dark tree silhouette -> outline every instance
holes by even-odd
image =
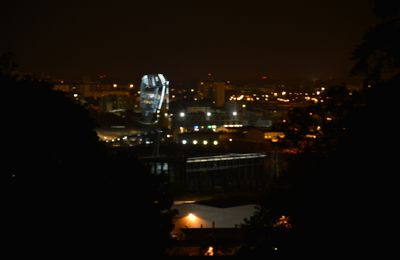
[[[382,0],[375,0],[375,13],[381,20],[381,22],[368,31],[364,36],[362,42],[355,50],[353,54],[353,58],[356,62],[351,73],[365,76],[365,86],[377,84],[394,76],[399,75],[400,63],[400,51],[398,47],[400,44],[400,5],[398,1]]]
[[[170,238],[169,233],[172,227],[168,209],[172,203],[164,192],[163,179],[149,175],[136,159],[125,153],[110,153],[98,140],[91,118],[86,110],[68,99],[61,92],[53,91],[51,85],[43,81],[18,75],[15,70],[11,55],[6,55],[0,58],[0,86],[4,99],[1,105],[3,158],[1,166],[2,217],[2,242],[9,248],[19,252],[25,251],[59,255],[85,253],[93,256],[103,254],[122,254],[134,255],[145,250],[148,255],[161,255]]]
[[[397,167],[397,145],[398,133],[396,123],[397,97],[394,92],[395,88],[400,86],[399,65],[399,4],[386,1],[377,1],[376,10],[384,19],[383,23],[374,28],[366,34],[361,45],[355,51],[356,64],[353,71],[362,73],[365,77],[366,87],[359,93],[354,93],[350,96],[343,87],[330,88],[327,92],[327,100],[323,106],[314,107],[313,113],[332,116],[333,120],[322,127],[322,133],[317,145],[306,147],[303,153],[290,163],[289,174],[286,181],[291,185],[287,192],[290,199],[278,207],[289,213],[293,221],[293,234],[283,241],[293,256],[330,257],[344,258],[351,256],[361,257],[375,255],[379,258],[384,258],[396,250],[395,240],[390,239],[397,225],[393,219],[396,209],[398,193],[398,187],[395,174]],[[263,205],[263,209],[258,214],[274,212],[276,208],[275,204],[270,202]],[[307,119],[303,125],[298,119],[299,129],[312,127],[320,116],[314,120]],[[271,223],[270,215],[264,214],[264,216],[256,215],[257,219]],[[297,111],[297,119],[307,118],[307,111]],[[269,242],[264,245],[267,250],[256,253],[263,254],[274,245]]]
[[[375,15],[383,19],[392,19],[397,17],[398,18],[400,14],[400,4],[398,1],[384,0],[375,0],[374,9]]]

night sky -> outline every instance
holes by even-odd
[[[215,78],[229,80],[247,80],[266,75],[270,78],[286,79],[300,77],[310,79],[325,79],[331,77],[346,77],[349,73],[351,52],[360,41],[362,34],[377,21],[372,12],[373,0],[350,0],[234,1],[183,1],[179,3],[171,1],[123,1],[85,1],[36,1],[10,1],[6,4],[2,2],[0,21],[1,36],[0,52],[13,51],[22,70],[59,79],[79,79],[84,75],[94,76],[106,73],[109,78],[124,81],[137,81],[142,74],[159,72],[164,73],[172,80],[193,80],[206,78],[208,72],[212,72]]]

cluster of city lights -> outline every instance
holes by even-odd
[[[111,85],[114,87],[112,88],[116,88],[119,86],[117,85],[119,84],[115,83]],[[129,88],[134,88],[134,84],[129,84]]]
[[[226,124],[222,126],[225,126],[223,127],[230,128],[239,128],[244,126],[241,124]]]
[[[292,229],[293,227],[291,223],[290,222],[290,218],[287,216],[282,215],[282,216],[278,218],[278,219],[273,225],[274,228],[279,228]]]
[[[194,145],[196,145],[200,143],[200,141],[199,140],[195,139],[190,142]],[[182,139],[181,143],[184,145],[189,144],[189,140],[185,139]],[[209,145],[207,144],[211,143],[209,140],[203,140],[201,143],[204,145]],[[212,143],[213,145],[217,146],[220,143],[217,140],[213,140]]]
[[[292,97],[295,96],[305,96],[305,100],[308,101],[312,101],[316,103],[320,102],[324,102],[323,101],[322,99],[313,98],[309,96],[319,96],[326,89],[323,87],[321,88],[315,92],[307,93],[309,92],[289,92],[285,91],[277,92],[270,92],[270,94],[259,94],[255,93],[253,94],[249,94],[231,95],[229,98],[230,101],[246,101],[250,102],[259,101],[268,101],[270,97],[271,96],[275,98],[275,101],[287,103],[291,101],[294,102],[298,100],[298,97]],[[293,98],[284,98],[282,97],[287,97],[285,96],[290,96]]]

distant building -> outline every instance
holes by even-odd
[[[225,91],[229,85],[225,82],[200,82],[198,85],[198,91],[203,98],[206,99],[212,99],[213,102],[216,107],[223,107],[225,104]]]
[[[211,98],[211,87],[209,82],[200,82],[199,84],[198,82],[197,89],[198,93],[200,94],[203,99],[207,99]]]
[[[253,192],[265,190],[270,177],[266,167],[267,155],[260,153],[230,153],[227,154],[197,157],[179,158],[163,158],[142,157],[141,159],[149,169],[154,169],[153,174],[168,174],[171,187],[175,194],[185,194],[190,193],[207,194],[216,192],[243,191],[248,191]],[[203,145],[200,139],[198,145]]]
[[[187,204],[175,205],[171,208],[178,210],[179,214],[175,218],[174,225],[175,223],[175,231],[178,232],[182,228],[234,228],[243,224],[244,219],[250,217],[254,214],[256,205],[254,204],[226,206],[222,205],[203,205],[195,203],[185,203]]]
[[[100,110],[100,111],[109,112],[114,110],[123,109],[133,109],[134,107],[134,99],[129,96],[121,95],[108,95],[101,98],[99,98],[98,103]]]
[[[75,101],[79,101],[81,103],[87,103],[97,108],[101,112],[108,112],[117,109],[121,109],[134,110],[136,104],[135,95],[137,94],[134,88],[134,84],[106,84],[98,82],[85,81],[78,83],[73,83],[65,84],[67,83],[55,84],[54,89],[64,92],[71,96]]]
[[[223,107],[225,103],[225,95],[226,83],[224,82],[215,82],[213,88],[213,99],[215,102],[216,107]]]
[[[243,223],[245,218],[249,218],[256,212],[256,204],[243,204],[238,201],[232,205],[226,205],[217,203],[204,201],[205,205],[203,202],[194,203],[176,204],[171,208],[178,210],[179,214],[174,219],[174,228],[173,235],[177,239],[175,245],[166,252],[169,256],[206,256],[211,254],[215,256],[231,256],[236,254],[245,241],[246,230],[239,227]]]
[[[229,154],[201,157],[192,157],[186,159],[186,163],[185,172],[183,176],[184,180],[184,186],[188,191],[202,193],[235,190],[261,190],[265,188],[267,176],[264,167],[264,163],[266,158],[265,154],[252,153],[254,154]]]

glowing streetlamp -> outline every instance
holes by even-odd
[[[193,222],[197,220],[197,215],[196,217],[193,213],[189,213],[187,217],[190,222]]]

